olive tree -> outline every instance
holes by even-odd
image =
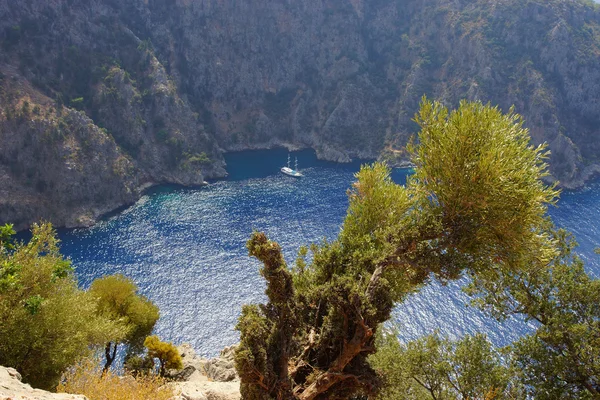
[[[379,350],[370,360],[384,377],[385,387],[379,395],[380,399],[411,398],[450,399],[511,399],[532,398],[544,400],[561,399],[581,400],[598,398],[600,389],[600,280],[591,278],[584,270],[583,264],[573,251],[576,242],[565,230],[557,230],[548,222],[547,231],[556,252],[549,261],[540,253],[548,253],[532,247],[522,258],[528,268],[508,269],[496,266],[472,275],[471,283],[464,289],[474,297],[475,304],[501,321],[517,315],[532,323],[536,328],[507,347],[495,350],[479,336],[465,338],[455,343],[434,335],[404,344],[393,334],[386,335]],[[497,358],[500,351],[504,355],[503,359]]]
[[[545,231],[547,205],[555,202],[557,191],[540,180],[546,173],[544,146],[532,147],[521,119],[512,109],[505,115],[497,108],[479,103],[462,102],[457,110],[451,112],[441,104],[424,99],[415,120],[421,128],[416,142],[407,147],[416,170],[403,187],[390,179],[390,170],[382,164],[363,167],[357,175],[357,181],[349,192],[349,208],[338,239],[312,247],[311,261],[306,263],[304,249],[294,267],[289,269],[283,258],[280,247],[261,233],[254,233],[248,243],[249,254],[264,263],[261,272],[267,283],[267,304],[244,306],[237,327],[241,333],[241,343],[236,353],[236,367],[241,378],[242,396],[247,399],[342,399],[376,393],[382,384],[367,357],[376,352],[375,334],[383,322],[389,319],[392,307],[434,277],[443,281],[455,279],[466,273],[484,274],[489,269],[520,271],[527,268],[524,255],[532,248],[539,248],[538,257],[549,260],[555,255],[551,238]]]
[[[526,271],[502,270],[488,270],[488,276],[475,276],[467,289],[470,294],[476,296],[476,304],[500,320],[519,314],[536,325],[537,329],[513,343],[507,350],[515,370],[530,395],[537,399],[592,399],[600,397],[600,280],[591,278],[585,271],[582,262],[573,251],[576,245],[572,236],[564,230],[557,230],[548,223],[548,233],[552,239],[556,253],[548,262],[539,249],[532,248],[524,259],[529,267]]]

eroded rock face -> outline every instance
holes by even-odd
[[[536,1],[362,0],[323,0],[287,2],[190,0],[186,1],[41,0],[25,1],[0,0],[0,223],[15,222],[19,229],[43,217],[64,226],[87,225],[104,212],[136,200],[146,186],[163,183],[193,185],[224,175],[222,151],[285,146],[292,148],[313,147],[321,158],[344,162],[354,157],[377,158],[383,153],[397,163],[407,161],[403,146],[417,128],[411,120],[424,93],[454,108],[462,98],[498,104],[505,112],[512,104],[525,118],[535,144],[549,142],[553,176],[568,187],[577,187],[600,170],[600,12],[597,7],[571,0]]]
[[[3,367],[0,366],[0,399],[5,400],[73,400],[87,400],[87,396],[77,395],[52,393],[38,389],[34,389],[29,385],[21,382],[21,376],[15,369]]]
[[[222,350],[219,357],[208,360],[204,366],[204,370],[209,378],[218,382],[227,382],[237,380],[239,381],[239,377],[235,369],[234,360],[234,353],[237,346],[229,346]]]
[[[181,391],[181,400],[237,400],[241,398],[239,384],[239,380],[233,364],[233,357],[235,346],[231,346],[224,349],[219,357],[212,359],[205,359],[198,356],[189,344],[184,344],[178,347],[181,355],[184,368],[178,372],[172,371],[170,375],[173,378],[179,380],[175,385],[177,389]]]
[[[29,223],[43,219],[68,227],[92,224],[98,216],[137,199],[142,182],[139,170],[128,156],[123,154],[112,136],[97,126],[83,112],[66,108],[59,111],[54,108],[52,101],[32,88],[27,81],[15,74],[5,76],[4,91],[15,95],[13,102],[17,111],[5,119],[0,119],[0,223],[13,222],[18,230],[26,227]]]
[[[183,381],[189,381],[195,370],[206,376],[209,380],[219,382],[239,381],[239,377],[235,369],[234,362],[234,353],[237,345],[226,347],[221,351],[219,357],[208,359],[198,356],[190,344],[182,344],[178,349],[182,357],[183,370],[175,371],[170,371],[170,377],[176,380]]]

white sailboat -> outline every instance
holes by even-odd
[[[281,168],[281,172],[289,176],[296,177],[300,177],[304,176],[298,171],[298,165],[297,156],[295,159],[295,167],[293,170],[290,166],[290,155],[288,154],[287,166]]]

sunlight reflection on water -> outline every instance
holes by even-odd
[[[231,178],[194,190],[169,187],[157,188],[130,208],[90,229],[66,230],[60,231],[63,253],[72,258],[82,285],[87,286],[94,278],[107,274],[122,273],[133,278],[142,292],[160,306],[161,316],[155,331],[164,339],[178,343],[189,342],[202,354],[214,357],[222,347],[238,342],[238,334],[234,329],[242,304],[263,301],[264,284],[258,273],[259,264],[247,256],[245,243],[254,229],[263,230],[284,249],[286,260],[291,264],[300,245],[334,238],[338,232],[347,207],[347,192],[361,163],[341,165],[317,161],[312,151],[297,152],[304,179],[293,179],[277,172],[288,156],[284,150],[267,151],[236,153],[227,157]],[[459,282],[444,287],[434,283],[398,306],[393,318],[402,326],[402,337],[408,340],[437,329],[451,336],[480,331],[486,332],[495,344],[505,345],[527,330],[527,326],[517,320],[500,324],[465,306],[469,299],[460,290]],[[580,243],[582,255],[590,271],[597,275],[600,270],[599,257],[593,254],[593,247],[599,243],[597,229],[600,218],[600,191],[596,184],[585,190],[563,194],[559,209],[552,209],[551,213],[558,224],[574,231]],[[394,180],[404,182],[407,170],[394,170]]]

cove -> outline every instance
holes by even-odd
[[[281,245],[288,263],[293,263],[299,246],[335,238],[345,215],[348,202],[346,193],[362,163],[339,164],[317,160],[313,151],[291,152],[292,162],[296,156],[304,176],[301,180],[286,176],[278,172],[287,160],[287,150],[280,149],[226,154],[229,177],[198,189],[163,186],[151,190],[133,206],[100,222],[90,229],[60,230],[61,251],[73,261],[79,281],[86,288],[94,278],[108,274],[121,273],[134,279],[141,291],[160,307],[161,315],[155,331],[162,339],[177,343],[190,342],[198,352],[206,356],[215,356],[223,347],[238,342],[238,334],[234,329],[242,304],[264,301],[264,283],[258,273],[259,263],[248,257],[245,244],[253,230],[262,230]],[[485,332],[496,345],[505,345],[530,329],[525,322],[513,320],[500,324],[467,305],[469,299],[460,290],[460,281],[443,287],[435,282],[396,308],[393,319],[400,325],[402,339],[409,340],[436,330],[456,338],[464,333]],[[563,193],[558,207],[549,210],[557,224],[574,232],[580,245],[579,251],[589,272],[596,276],[600,275],[600,257],[592,252],[599,243],[600,211],[600,185],[596,183],[581,191]],[[393,179],[400,184],[405,182],[408,170],[395,169]]]

